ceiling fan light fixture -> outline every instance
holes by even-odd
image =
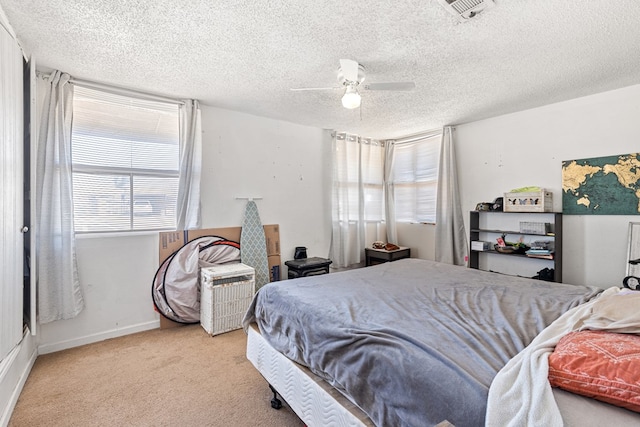
[[[359,107],[361,103],[361,97],[356,88],[350,85],[346,89],[344,94],[342,98],[342,104],[345,108],[350,109],[354,109]]]
[[[333,90],[344,90],[341,100],[343,107],[349,109],[355,109],[361,107],[361,99],[360,90],[369,91],[409,91],[414,89],[416,85],[413,81],[397,82],[378,82],[363,84],[365,77],[365,67],[353,60],[341,59],[338,71],[338,81],[340,86],[336,87],[318,87],[292,88],[293,91],[310,91]]]

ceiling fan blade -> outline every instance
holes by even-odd
[[[363,84],[364,89],[369,90],[381,90],[404,91],[409,91],[415,88],[415,82],[387,82],[385,83],[373,83]]]
[[[290,88],[291,91],[311,91],[328,90],[332,90],[343,89],[343,87],[311,87],[307,88]]]
[[[343,76],[346,81],[354,82],[358,82],[358,77],[359,65],[357,61],[346,59],[340,59],[340,65]]]

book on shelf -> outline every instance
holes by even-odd
[[[539,240],[537,241],[531,242],[530,246],[530,250],[534,251],[535,250],[542,250],[547,251],[547,253],[552,252],[553,252],[555,246],[554,241],[548,241],[550,240],[543,241]]]
[[[554,259],[554,253],[550,251],[543,251],[539,250],[533,251],[530,250],[526,252],[527,256],[532,258],[549,259]]]
[[[553,253],[553,251],[548,249],[530,249],[526,251],[527,254],[538,255],[542,255],[549,254]]]

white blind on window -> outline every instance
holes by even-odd
[[[178,105],[129,97],[83,87],[75,86],[73,108],[72,145],[74,208],[76,232],[122,231],[174,228],[178,182],[179,150]]]
[[[414,142],[396,144],[394,148],[393,178],[394,188],[396,222],[435,222],[436,216],[435,210],[436,206],[438,171],[440,153],[441,135],[437,134]]]

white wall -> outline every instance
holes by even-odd
[[[640,151],[640,85],[630,87],[458,126],[455,135],[457,150],[462,205],[468,230],[468,213],[478,202],[491,201],[514,188],[535,185],[552,190],[554,197],[554,211],[562,211],[561,163],[565,160],[634,153]],[[620,286],[626,270],[627,233],[629,221],[640,221],[639,216],[584,216],[564,215],[564,243],[563,282],[592,285],[600,287]]]
[[[77,317],[41,325],[39,332],[39,353],[41,354],[154,328],[159,326],[158,314],[154,312],[153,303],[151,299],[151,283],[158,265],[158,241],[157,234],[141,234],[132,235],[121,235],[82,237],[76,238],[79,276],[85,302],[85,308]]]
[[[204,228],[215,227],[238,226],[242,223],[246,200],[236,200],[237,197],[263,197],[256,201],[263,224],[280,224],[281,254],[282,262],[292,259],[295,246],[306,246],[308,256],[326,257],[329,251],[331,227],[330,213],[326,207],[330,204],[331,148],[330,139],[323,140],[324,130],[283,122],[215,108],[204,108],[203,113],[203,141],[207,148],[204,157],[201,195]]]
[[[402,246],[406,246],[411,248],[411,257],[430,260],[435,260],[435,248],[434,244],[435,238],[435,225],[433,224],[405,223],[397,223],[398,244]]]
[[[238,197],[264,197],[257,202],[263,224],[280,224],[281,251],[282,261],[293,259],[294,246],[308,246],[308,256],[327,256],[330,242],[330,220],[324,207],[329,203],[327,177],[330,172],[329,163],[330,145],[324,141],[322,130],[215,108],[202,106],[203,144],[202,207],[203,228],[238,226],[242,223],[245,201],[234,200]],[[77,251],[80,279],[87,307],[76,318],[42,325],[40,331],[40,354],[156,327],[160,324],[158,314],[154,312],[151,297],[151,283],[158,265],[158,233],[144,234],[80,237],[77,241]],[[286,268],[282,272],[286,278]]]

